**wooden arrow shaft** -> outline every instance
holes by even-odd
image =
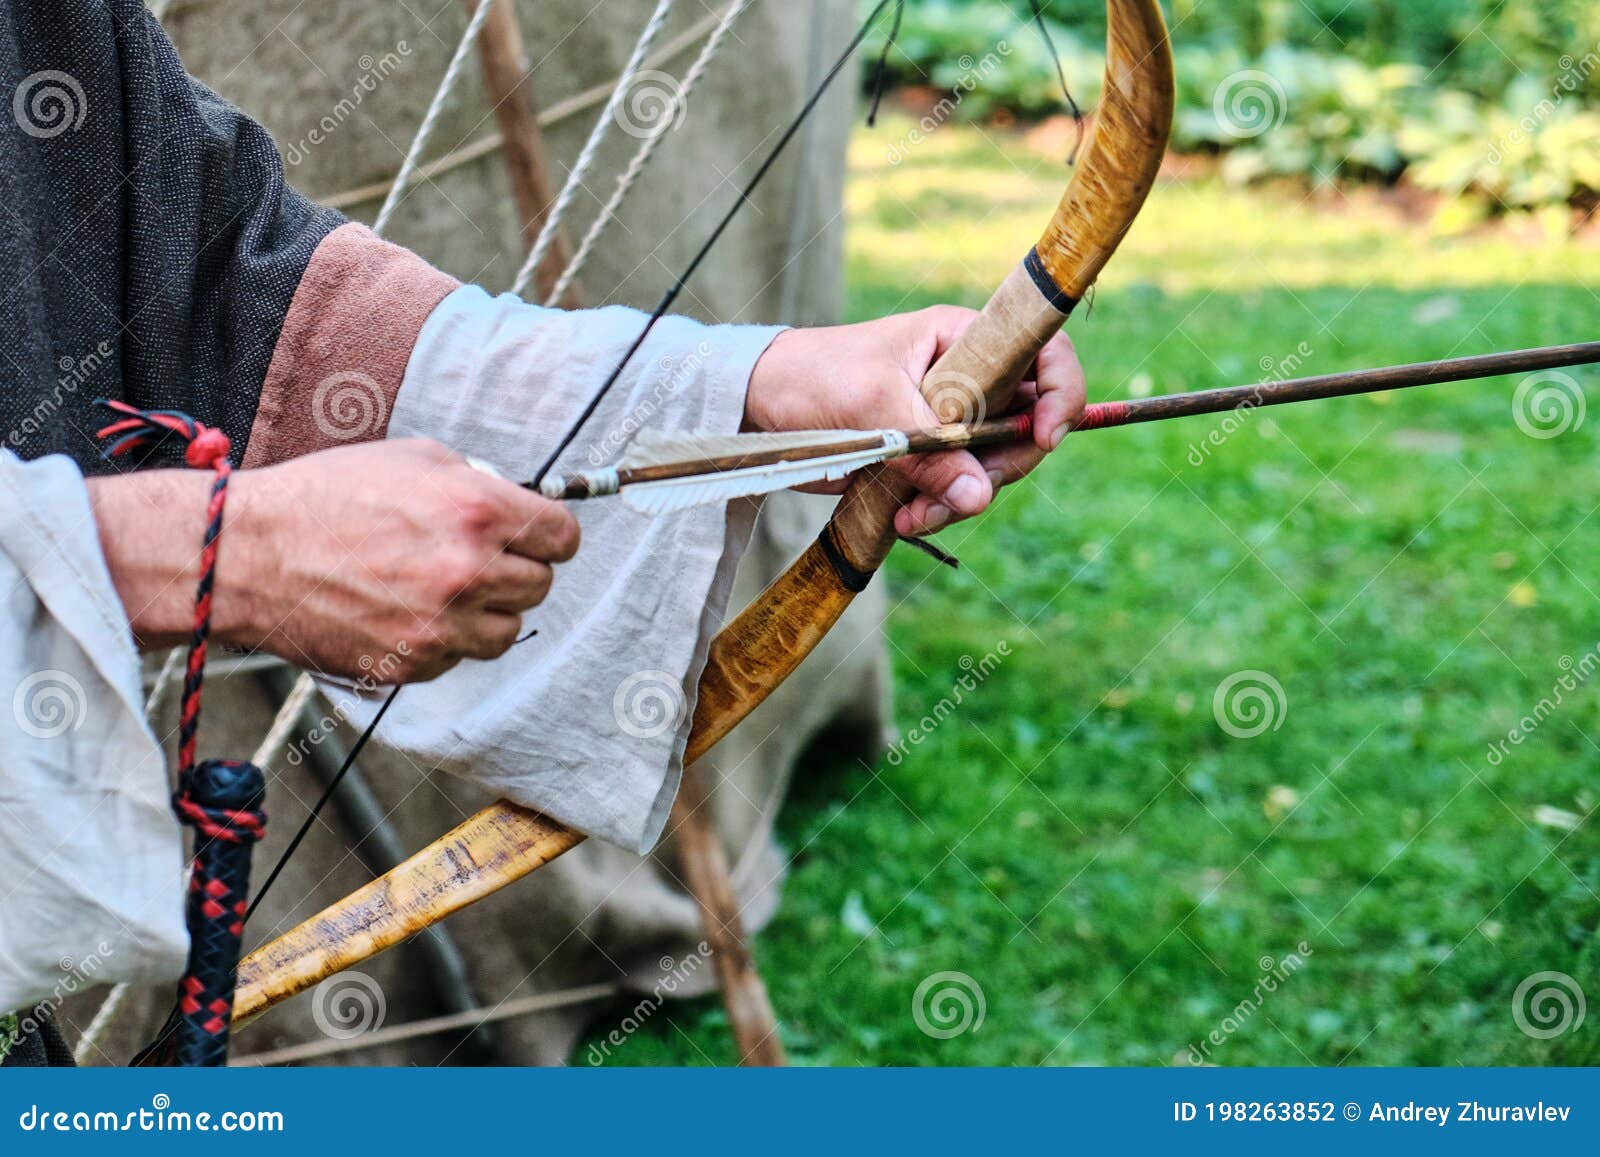
[[[1554,346],[1240,386],[1091,405],[1074,429],[1083,431],[1254,408],[1525,373],[1533,373],[1600,362],[1600,341]]]

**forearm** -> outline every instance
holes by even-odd
[[[138,645],[146,651],[184,644],[192,634],[203,525],[212,477],[209,473],[157,470],[86,480],[104,559]],[[249,504],[240,500],[237,475],[227,511],[229,528],[220,547],[213,600],[212,635],[220,641],[247,643],[258,586],[243,580],[251,569],[248,557],[252,553]]]

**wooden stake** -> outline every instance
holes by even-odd
[[[742,1066],[775,1067],[787,1064],[768,990],[749,948],[725,850],[715,826],[707,787],[707,764],[699,762],[686,766],[670,817],[688,890],[695,898]]]
[[[475,10],[479,1],[493,4],[477,42],[484,85],[503,140],[503,154],[520,223],[524,254],[528,251],[543,228],[555,196],[530,81],[531,71],[513,0],[465,0],[469,10]],[[536,300],[543,301],[570,260],[570,248],[559,232],[542,267],[535,273]],[[563,308],[577,308],[576,291],[571,289],[561,302]]]

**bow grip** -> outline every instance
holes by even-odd
[[[972,425],[1003,414],[1040,351],[1063,326],[1073,303],[1058,292],[1033,252],[1007,276],[972,323],[926,374],[920,390],[941,423]],[[902,476],[885,465],[864,469],[851,485],[835,512],[828,530],[833,550],[859,573],[869,574],[879,567],[896,540],[893,523],[895,513],[915,492]]]

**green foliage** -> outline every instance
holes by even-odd
[[[1593,195],[1600,187],[1600,109],[1583,108],[1574,100],[1563,100],[1531,83],[1518,83],[1499,106],[1479,105],[1458,93],[1440,93],[1431,104],[1431,117],[1414,119],[1400,133],[1400,148],[1416,159],[1407,175],[1419,186],[1463,198],[1464,222],[1504,209],[1535,209]]]
[[[1587,0],[1429,0],[1163,0],[1176,43],[1226,44],[1251,57],[1278,45],[1315,50],[1376,64],[1400,60],[1425,66],[1435,82],[1486,96],[1501,92],[1526,71],[1546,72],[1563,53],[1581,54],[1600,43],[1600,7]],[[1045,0],[1043,7],[1055,20],[1090,40],[1104,34],[1104,0]],[[1019,18],[1029,12],[1028,0],[944,0],[945,6],[961,9],[1006,7]],[[1590,87],[1590,95],[1600,95],[1600,87]],[[907,11],[922,5],[913,0]]]
[[[1229,6],[1213,2],[1184,15],[1174,39],[1179,102],[1173,143],[1178,149],[1224,153],[1224,176],[1240,184],[1270,177],[1302,177],[1317,185],[1337,179],[1393,181],[1403,177],[1454,199],[1440,217],[1447,224],[1466,225],[1491,214],[1592,203],[1600,189],[1600,5],[1542,4],[1478,14],[1480,31],[1453,41],[1447,31],[1462,19],[1426,2],[1403,8],[1371,3],[1342,6],[1326,27],[1346,29],[1352,46],[1336,53],[1295,43],[1321,43],[1301,26],[1315,4]],[[1031,118],[1059,113],[1064,106],[1055,64],[1022,5],[993,0],[929,0],[908,8],[889,72],[897,83],[930,85],[955,97],[934,120],[986,118],[1001,110]],[[1049,32],[1075,96],[1086,110],[1097,101],[1103,59],[1087,3],[1050,5]],[[1529,74],[1511,79],[1446,66],[1483,36],[1529,62]],[[1389,63],[1371,63],[1356,50],[1352,9],[1386,31]],[[1452,56],[1435,64],[1392,62],[1408,45],[1419,62],[1448,48]],[[1568,45],[1593,45],[1589,51],[1554,51],[1553,36]],[[1466,86],[1452,89],[1442,82],[1452,75]],[[1431,23],[1411,11],[1431,13]]]

